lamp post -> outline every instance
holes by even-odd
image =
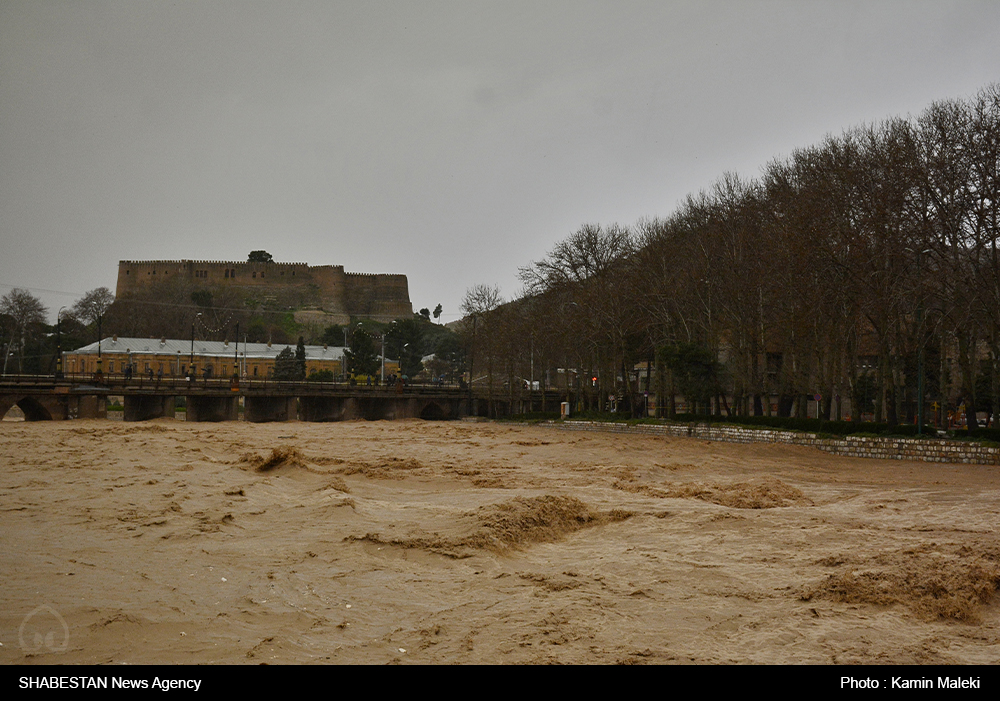
[[[907,248],[906,250],[917,255],[918,289],[917,321],[918,349],[918,373],[917,406],[917,436],[922,435],[924,400],[924,339],[923,316],[923,298],[922,259],[924,254],[932,252],[930,248],[917,250]]]
[[[346,354],[342,351],[341,356],[342,382],[347,382]],[[348,347],[348,327],[345,325],[343,329],[344,337],[344,352]]]
[[[919,252],[918,257],[918,282],[920,286],[918,304],[918,339],[920,344],[918,352],[918,435],[922,435],[922,430],[924,423],[924,351],[925,340],[924,338],[923,307],[923,290],[922,267],[922,258],[924,253],[928,253],[932,249],[926,249]]]
[[[473,393],[472,389],[474,374],[474,352],[475,348],[478,314],[472,313],[473,329],[471,341],[469,347],[469,372],[468,395],[468,413],[473,416]]]
[[[103,314],[99,314],[97,319],[98,323],[98,349],[97,366],[95,375],[95,379],[99,382],[103,378],[102,367],[102,326]]]
[[[359,322],[356,326],[354,333],[352,336],[352,342],[356,337],[357,333],[364,331],[362,323]],[[357,369],[356,364],[357,361],[356,356],[352,355],[352,366],[351,370],[352,376],[357,373]],[[357,348],[352,349],[352,353],[357,353]]]
[[[193,377],[195,376],[194,361],[194,352],[195,330],[195,323],[193,320],[191,331],[191,342],[189,362],[189,376]],[[197,313],[195,319],[196,320],[203,315],[201,313]]]
[[[390,334],[394,335],[398,328],[396,320],[392,320],[389,331],[383,334],[382,339],[382,384],[385,385],[385,335]],[[399,374],[402,375],[402,349],[398,354],[397,360],[399,368]]]
[[[569,355],[564,350],[564,372],[568,406],[572,406],[572,392],[568,367]],[[574,301],[569,301],[562,304],[562,312],[563,318],[568,320],[569,316],[567,313],[567,307],[575,307],[579,310],[579,305]],[[572,330],[570,327],[569,331],[569,335],[572,335]],[[579,397],[579,390],[578,392],[578,399]],[[627,383],[627,378],[625,378]]]
[[[55,379],[63,379],[64,377],[62,362],[61,341],[61,312],[67,307],[63,306],[57,312],[57,345],[56,354],[57,352],[56,362]]]

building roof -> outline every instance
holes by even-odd
[[[118,337],[110,337],[100,340],[101,353],[130,353],[134,355],[160,354],[188,356],[192,351],[191,340]],[[233,343],[214,341],[194,340],[194,354],[204,357],[232,358],[237,351],[240,357],[264,359],[274,359],[286,346],[294,351],[297,344],[240,343],[238,350]],[[306,360],[340,360],[343,356],[344,348],[313,345],[305,345]],[[94,355],[98,354],[98,342],[94,342],[68,353]]]

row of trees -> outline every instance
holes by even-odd
[[[770,397],[778,397],[778,413],[803,415],[805,397],[821,394],[826,418],[838,417],[838,398],[852,397],[856,407],[890,423],[913,418],[921,388],[924,402],[962,401],[968,409],[997,413],[1000,348],[1000,254],[998,250],[1000,175],[1000,87],[992,85],[971,99],[937,102],[919,116],[855,128],[767,165],[759,179],[746,180],[727,173],[709,190],[688,197],[671,217],[641,221],[632,227],[587,225],[559,244],[543,259],[520,270],[525,292],[512,303],[503,305],[495,288],[470,289],[463,306],[479,367],[498,388],[515,377],[542,379],[538,368],[578,368],[561,378],[567,391],[590,384],[593,398],[618,395],[627,409],[647,388],[733,413],[771,413]],[[635,366],[660,368],[661,372],[641,375],[645,386],[635,380]]]
[[[0,341],[4,350],[3,372],[38,374],[50,373],[54,371],[59,348],[76,348],[97,340],[96,333],[100,323],[114,300],[114,296],[107,288],[102,287],[87,292],[69,308],[60,309],[56,326],[47,324],[48,308],[27,289],[14,288],[0,299]]]

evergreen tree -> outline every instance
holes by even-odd
[[[297,380],[297,362],[294,354],[290,347],[286,346],[278,355],[275,360],[273,375],[274,380]]]
[[[306,351],[303,337],[299,336],[295,354],[295,380],[304,380],[306,377]]]
[[[400,363],[401,374],[411,377],[415,376],[423,369],[421,360],[423,355],[423,334],[418,316],[409,319],[397,320],[387,334],[386,339],[387,356],[396,358]]]
[[[350,347],[344,353],[346,365],[350,373],[356,375],[377,375],[380,368],[379,356],[373,337],[359,327],[352,335]]]

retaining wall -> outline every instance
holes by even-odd
[[[973,442],[951,440],[852,436],[840,438],[819,438],[816,434],[772,429],[708,424],[635,424],[581,421],[551,423],[551,426],[567,430],[592,431],[696,438],[713,441],[741,443],[780,443],[811,446],[826,452],[845,456],[878,459],[917,460],[929,462],[996,465],[1000,463],[1000,448]]]

